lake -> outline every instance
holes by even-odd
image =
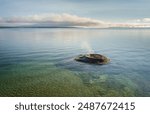
[[[0,96],[94,96],[137,96],[150,96],[150,29],[93,29],[61,28],[5,28],[0,30]],[[110,63],[105,65],[97,65],[78,62],[73,59],[80,54],[85,54],[87,53],[98,53],[104,55],[110,59]]]

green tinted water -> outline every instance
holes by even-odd
[[[149,38],[150,34],[149,30],[86,30],[50,29],[1,29],[0,32],[1,37],[0,38],[0,96],[150,96],[150,72],[149,70],[150,66],[150,45],[149,47],[150,40]],[[88,52],[87,43],[96,53],[100,53],[108,56],[111,60],[110,64],[102,66],[96,65],[92,65],[78,62],[74,61],[74,57],[79,54]],[[86,44],[84,47],[82,44]]]

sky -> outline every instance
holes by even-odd
[[[21,22],[28,20],[29,23],[29,19],[36,22],[39,21],[37,18],[45,20],[46,20],[47,23],[49,19],[52,24],[52,21],[58,17],[61,18],[61,23],[62,25],[62,21],[68,21],[66,14],[67,15],[68,15],[70,19],[71,19],[78,21],[85,21],[84,25],[85,24],[86,26],[89,21],[93,21],[89,24],[97,23],[98,22],[101,26],[101,22],[105,22],[110,25],[112,23],[135,23],[141,23],[145,25],[150,23],[150,0],[0,0],[0,23],[8,22],[8,20],[14,22],[14,18],[15,18],[15,22],[20,21],[21,18]],[[79,24],[75,25],[79,27]],[[69,23],[70,25],[70,20]]]

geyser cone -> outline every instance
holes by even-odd
[[[74,59],[77,61],[88,63],[95,64],[104,65],[102,64],[106,64],[111,60],[109,59],[103,55],[99,54],[82,54],[78,56]]]

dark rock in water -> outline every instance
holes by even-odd
[[[111,60],[106,57],[102,55],[98,54],[86,54],[82,55],[82,54],[78,56],[74,59],[77,61],[88,63],[97,64],[101,65],[106,64]]]

